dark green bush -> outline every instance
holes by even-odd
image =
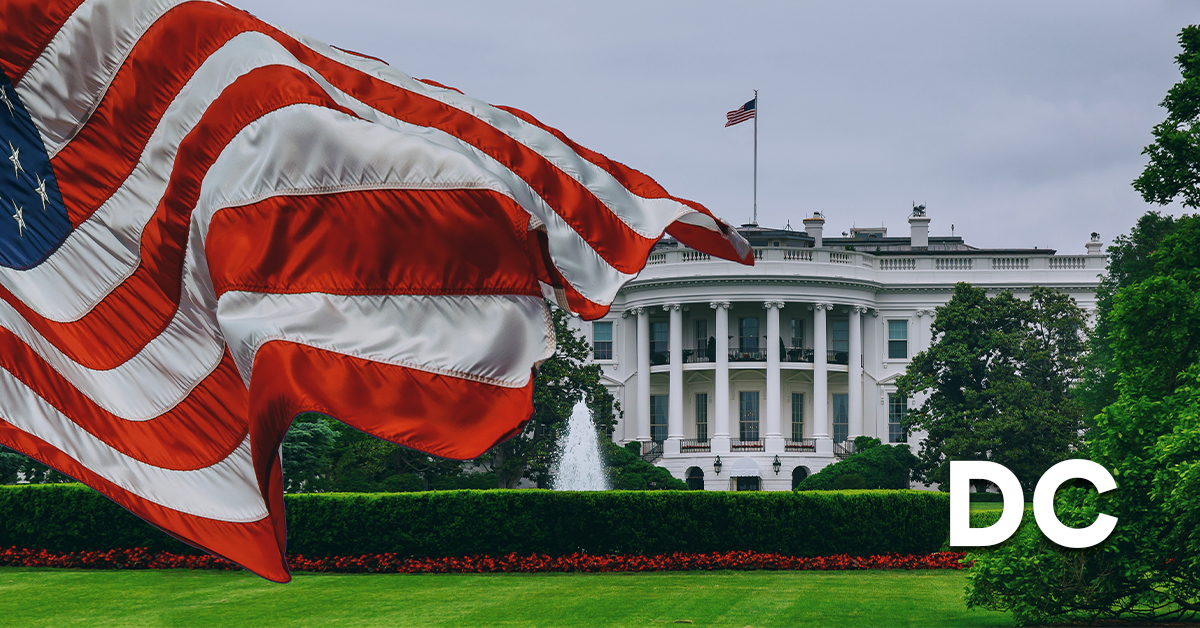
[[[289,553],[319,556],[389,553],[417,557],[522,554],[566,555],[576,552],[656,555],[674,552],[709,552],[747,550],[802,556],[937,552],[948,536],[949,499],[946,494],[922,491],[867,491],[810,493],[667,491],[558,492],[539,490],[493,490],[376,494],[300,494],[287,496]],[[69,551],[140,547],[184,553],[195,551],[147,525],[89,489],[76,485],[0,487],[0,546]]]
[[[667,469],[645,462],[639,457],[640,443],[635,441],[622,447],[605,439],[601,445],[606,467],[612,488],[619,490],[687,490],[687,484],[671,475]]]
[[[828,466],[817,473],[806,478],[797,485],[796,491],[849,489],[854,488],[877,489],[908,489],[911,472],[918,461],[907,445],[887,446],[872,438],[856,438],[856,447],[859,451],[843,460]]]

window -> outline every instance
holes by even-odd
[[[888,359],[908,359],[907,334],[907,320],[888,320]]]
[[[613,339],[612,335],[613,327],[613,322],[595,322],[593,325],[593,337],[594,359],[599,360],[612,360]]]
[[[696,436],[698,441],[705,442],[708,440],[708,416],[707,411],[708,401],[708,397],[707,393],[697,393],[695,396],[695,406]]]
[[[833,394],[833,441],[839,443],[848,441],[848,394]]]
[[[803,348],[804,344],[804,328],[803,319],[793,318],[791,321],[791,348]]]
[[[707,320],[702,319],[694,321],[695,339],[695,348],[698,350],[702,350],[706,348],[709,335],[707,327]]]
[[[694,353],[696,361],[705,362],[703,361],[711,362],[715,361],[715,337],[710,347],[710,337],[706,318],[694,321]]]
[[[739,391],[740,413],[739,420],[739,438],[744,441],[749,440],[759,440],[759,391]]]
[[[907,442],[907,433],[903,424],[907,408],[907,400],[905,396],[894,394],[888,394],[888,409],[889,443],[903,443]]]
[[[757,318],[739,318],[739,348],[743,351],[755,351],[759,349],[758,341],[759,337],[758,331],[759,327]]]
[[[836,352],[848,352],[849,348],[849,320],[835,320],[831,322],[831,349]]]
[[[650,322],[650,362],[652,366],[666,364],[669,362],[669,323],[665,322]]]
[[[651,401],[650,414],[651,439],[655,442],[661,442],[666,440],[667,432],[667,419],[669,403],[669,396],[665,395],[652,395],[650,401]]]
[[[792,393],[791,398],[791,437],[793,441],[800,441],[803,437],[803,409],[804,395],[801,393]]]

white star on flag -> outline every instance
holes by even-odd
[[[7,93],[7,87],[0,86],[0,102],[7,106],[8,111],[11,116],[15,117],[15,108]]]
[[[43,211],[46,210],[49,200],[48,194],[46,190],[46,181],[41,179],[39,175],[35,174],[38,184],[35,189],[35,191],[39,196],[43,205]]]
[[[23,170],[19,158],[19,148],[13,147],[12,142],[9,142],[10,149],[12,153],[8,160],[14,165],[14,177],[17,177]]]
[[[16,205],[15,201],[10,201],[14,208],[15,212],[12,217],[18,222],[19,234],[23,238],[23,230],[27,227],[23,215],[23,208]]]

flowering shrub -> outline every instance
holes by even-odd
[[[453,558],[404,558],[394,554],[374,554],[358,556],[322,557],[289,556],[288,561],[292,571],[340,573],[518,573],[575,572],[583,573],[740,570],[744,571],[765,570],[796,571],[800,570],[927,569],[961,569],[971,566],[964,562],[964,553],[944,552],[922,555],[901,555],[895,554],[860,557],[841,555],[821,557],[798,557],[744,551],[707,554],[679,553],[658,556],[573,554],[560,557],[541,555],[520,556],[513,554],[501,557],[476,556]],[[53,553],[48,551],[11,548],[0,551],[0,566],[49,567],[84,569],[195,569],[240,570],[237,565],[213,556],[193,556],[149,551],[144,548],[88,552]]]

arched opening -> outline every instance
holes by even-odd
[[[792,480],[791,485],[793,490],[796,489],[800,482],[809,476],[809,470],[803,466],[798,466],[793,469],[792,474]]]
[[[689,490],[704,490],[704,471],[698,467],[690,467],[686,473],[686,480]]]

